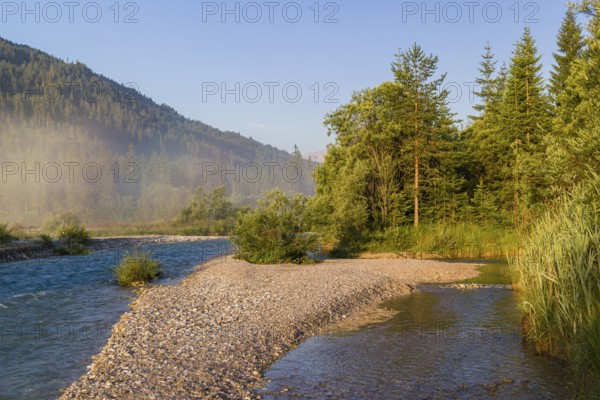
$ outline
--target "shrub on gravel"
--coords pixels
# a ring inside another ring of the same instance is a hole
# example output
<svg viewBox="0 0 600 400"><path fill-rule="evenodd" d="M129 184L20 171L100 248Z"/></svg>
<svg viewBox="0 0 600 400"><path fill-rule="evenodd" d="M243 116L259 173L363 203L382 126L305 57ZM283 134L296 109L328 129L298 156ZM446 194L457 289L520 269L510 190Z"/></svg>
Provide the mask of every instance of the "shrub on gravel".
<svg viewBox="0 0 600 400"><path fill-rule="evenodd" d="M314 262L308 255L317 248L317 234L307 232L305 217L307 198L302 195L297 195L293 198L289 198L279 190L274 190L266 195L266 199L260 201L257 208L242 215L235 230L235 236L232 240L239 248L238 258L257 264L293 263L302 264Z"/></svg>

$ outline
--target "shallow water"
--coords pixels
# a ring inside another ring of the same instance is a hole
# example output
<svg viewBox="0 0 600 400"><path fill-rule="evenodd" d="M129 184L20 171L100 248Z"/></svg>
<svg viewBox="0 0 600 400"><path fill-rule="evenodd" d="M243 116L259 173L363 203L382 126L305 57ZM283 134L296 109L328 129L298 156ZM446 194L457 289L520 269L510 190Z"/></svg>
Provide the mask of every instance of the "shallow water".
<svg viewBox="0 0 600 400"><path fill-rule="evenodd" d="M128 249L122 248L100 251L88 256L39 259L4 264L0 264L0 399L46 399L59 397L61 388L65 388L87 371L85 367L91 363L91 356L98 353L110 336L112 325L117 322L121 315L129 310L128 304L135 296L133 290L119 287L116 283L112 269ZM192 271L197 264L231 250L228 240L213 240L204 242L190 242L148 245L142 248L152 252L154 258L160 261L163 275L156 283L163 284L174 284Z"/></svg>
<svg viewBox="0 0 600 400"><path fill-rule="evenodd" d="M571 385L563 368L554 361L536 355L522 342L519 326L520 317L513 292L507 288L467 290L443 288L438 285L422 285L419 292L387 302L384 307L398 312L394 317L382 323L371 323L355 331L334 333L309 339L272 366L265 376L269 380L259 392L266 399L310 398L329 399L410 399L439 398L460 399L475 398L538 399L564 399L572 397ZM498 283L498 277L505 274L506 264L483 269L490 276L478 278L478 283Z"/></svg>

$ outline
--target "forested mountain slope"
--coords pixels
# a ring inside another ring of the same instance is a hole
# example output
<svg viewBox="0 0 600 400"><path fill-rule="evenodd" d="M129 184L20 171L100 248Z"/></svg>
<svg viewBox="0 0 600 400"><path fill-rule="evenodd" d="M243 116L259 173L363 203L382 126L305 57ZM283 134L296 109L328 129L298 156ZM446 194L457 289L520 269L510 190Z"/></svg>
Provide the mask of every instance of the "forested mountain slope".
<svg viewBox="0 0 600 400"><path fill-rule="evenodd" d="M314 185L309 165L298 157L233 132L224 132L200 122L185 118L167 105L159 105L139 92L134 84L120 84L94 72L80 62L69 63L27 46L15 44L0 38L0 160L1 164L0 219L24 223L37 223L53 212L66 210L78 213L87 222L126 220L145 221L169 218L188 202L197 187L210 188L224 184L236 202L253 202L263 190L278 186L287 192L312 193ZM301 166L302 176L297 173L296 161Z"/></svg>

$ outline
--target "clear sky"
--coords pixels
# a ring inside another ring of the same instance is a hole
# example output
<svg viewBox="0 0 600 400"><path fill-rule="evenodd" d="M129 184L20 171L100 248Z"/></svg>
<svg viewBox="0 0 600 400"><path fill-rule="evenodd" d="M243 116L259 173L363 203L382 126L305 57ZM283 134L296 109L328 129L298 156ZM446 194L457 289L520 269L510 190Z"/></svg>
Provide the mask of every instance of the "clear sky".
<svg viewBox="0 0 600 400"><path fill-rule="evenodd" d="M524 26L530 26L541 54L545 73L550 70L558 30L565 11L564 1L559 0L537 1L414 1L382 0L306 1L208 2L188 0L158 1L59 1L53 2L0 2L0 36L12 41L29 45L66 60L79 60L94 70L121 83L133 83L143 93L159 103L166 103L187 117L200 120L219 129L235 131L289 151L296 143L303 152L323 150L331 140L322 124L324 115L349 100L352 92L392 79L390 65L399 49L406 49L416 41L428 52L440 56L439 71L446 72L454 112L464 120L472 107L468 86L475 79L483 47L489 40L499 61L508 61L514 44L522 34Z"/></svg>

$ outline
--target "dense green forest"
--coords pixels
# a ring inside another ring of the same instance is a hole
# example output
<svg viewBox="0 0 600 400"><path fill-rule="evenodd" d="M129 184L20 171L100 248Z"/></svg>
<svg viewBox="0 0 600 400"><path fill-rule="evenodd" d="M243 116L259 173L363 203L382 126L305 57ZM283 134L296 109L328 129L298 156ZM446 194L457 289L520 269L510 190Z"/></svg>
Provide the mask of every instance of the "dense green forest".
<svg viewBox="0 0 600 400"><path fill-rule="evenodd" d="M495 58L492 44L483 47L476 92L477 103L466 129L460 130L448 103L448 92L441 90L446 76L438 70L438 58L428 53L417 44L397 54L392 63L390 80L376 87L355 92L350 102L326 116L325 124L336 142L329 147L325 162L316 175L317 189L316 203L323 229L329 229L342 244L373 231L392 232L400 226L439 223L468 223L525 229L560 196L585 180L591 171L600 172L600 132L598 128L600 92L600 18L589 18L586 30L577 22L577 10L568 10L558 37L558 46L550 80L545 79L532 31L527 27L514 47L511 58L502 63ZM595 15L596 4L580 6L586 13Z"/></svg>
<svg viewBox="0 0 600 400"><path fill-rule="evenodd" d="M77 214L85 223L163 220L173 218L192 198L197 188L208 190L224 185L235 204L253 204L263 191L279 187L287 193L314 193L314 182L311 171L313 164L302 160L298 151L290 154L232 132L223 132L199 122L187 119L166 105L159 105L141 94L133 84L122 85L95 73L80 62L66 62L29 47L0 39L0 157L1 163L0 220L16 223L38 225L49 215L55 212L68 211Z"/></svg>

